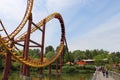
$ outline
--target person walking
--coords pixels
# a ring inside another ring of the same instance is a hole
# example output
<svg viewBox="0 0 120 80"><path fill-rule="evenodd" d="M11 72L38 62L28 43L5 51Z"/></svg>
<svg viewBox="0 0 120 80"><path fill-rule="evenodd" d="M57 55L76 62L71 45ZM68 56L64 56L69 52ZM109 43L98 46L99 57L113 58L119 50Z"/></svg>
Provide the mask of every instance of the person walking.
<svg viewBox="0 0 120 80"><path fill-rule="evenodd" d="M107 67L105 71L106 73L106 78L108 78L108 71Z"/></svg>
<svg viewBox="0 0 120 80"><path fill-rule="evenodd" d="M102 70L103 76L106 76L105 73L106 75L105 68L106 67L102 67Z"/></svg>

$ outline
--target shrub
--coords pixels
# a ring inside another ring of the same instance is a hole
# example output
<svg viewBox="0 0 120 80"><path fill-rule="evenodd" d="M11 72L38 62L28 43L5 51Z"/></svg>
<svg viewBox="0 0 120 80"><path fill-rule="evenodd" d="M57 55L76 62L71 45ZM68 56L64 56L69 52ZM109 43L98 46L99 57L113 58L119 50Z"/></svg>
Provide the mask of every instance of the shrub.
<svg viewBox="0 0 120 80"><path fill-rule="evenodd" d="M77 68L75 67L77 66L64 66L62 67L63 71L63 72L67 73L71 73L72 71L72 73L77 72L79 72Z"/></svg>
<svg viewBox="0 0 120 80"><path fill-rule="evenodd" d="M85 65L84 69L89 70L95 70L95 66L93 65Z"/></svg>

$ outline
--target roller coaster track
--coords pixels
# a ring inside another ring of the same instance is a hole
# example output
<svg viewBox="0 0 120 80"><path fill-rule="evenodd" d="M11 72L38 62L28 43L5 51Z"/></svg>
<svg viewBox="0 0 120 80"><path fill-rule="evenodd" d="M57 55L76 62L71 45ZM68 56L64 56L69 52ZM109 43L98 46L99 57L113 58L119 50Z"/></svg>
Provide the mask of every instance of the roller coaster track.
<svg viewBox="0 0 120 80"><path fill-rule="evenodd" d="M33 0L27 0L27 6L25 14L22 21L21 22L18 26L9 36L11 38L15 37L22 29L26 23L31 13L33 5ZM9 39L6 37L5 37L5 38Z"/></svg>
<svg viewBox="0 0 120 80"><path fill-rule="evenodd" d="M14 41L10 40L10 39L15 37L22 29L26 23L28 19L30 16L32 9L33 4L33 0L28 0L27 4L27 8L23 19L20 24L11 34L6 37L2 37L0 34L0 47L4 48L0 50L0 54L2 55L7 54L8 51L12 56L12 57L20 62L25 64L29 66L38 68L43 67L49 65L55 61L59 56L62 52L63 50L65 38L65 34L64 23L62 17L59 13L56 12L48 16L36 24L37 27L38 25L37 29L34 25L31 29L31 34L37 30L41 27L44 27L45 24L54 18L58 19L61 25L61 31L62 35L61 33L61 38L58 51L53 56L50 60L46 60L46 62L35 61L35 59L28 57L28 59L23 58L21 55L18 55L22 53L15 45ZM17 40L24 40L26 35L27 35L27 31L25 32L21 35L14 39ZM12 43L14 44L14 47L12 48L11 49L9 45Z"/></svg>
<svg viewBox="0 0 120 80"><path fill-rule="evenodd" d="M14 57L16 60L20 61L20 62L32 67L37 67L35 68L39 67L37 68L42 67L43 67L48 65L55 61L61 53L63 49L64 43L60 43L60 46L58 51L50 60L43 63L36 61L32 61L34 60L29 58L26 60L20 56L15 55L18 53L14 52L14 50L4 43L4 42L0 36L0 42L2 45L3 46L4 46L5 51L9 51L11 53L12 57Z"/></svg>
<svg viewBox="0 0 120 80"><path fill-rule="evenodd" d="M60 14L56 12L48 16L36 24L39 28L41 27L48 22L54 18L56 18L60 21L62 30L64 30L64 23L62 18ZM24 39L26 34L28 33L26 32L24 33L18 37L16 38L19 40ZM32 33L38 29L37 27L36 29L35 25L31 30L31 34ZM45 19L45 23L44 21ZM64 34L63 33L63 35L64 35Z"/></svg>

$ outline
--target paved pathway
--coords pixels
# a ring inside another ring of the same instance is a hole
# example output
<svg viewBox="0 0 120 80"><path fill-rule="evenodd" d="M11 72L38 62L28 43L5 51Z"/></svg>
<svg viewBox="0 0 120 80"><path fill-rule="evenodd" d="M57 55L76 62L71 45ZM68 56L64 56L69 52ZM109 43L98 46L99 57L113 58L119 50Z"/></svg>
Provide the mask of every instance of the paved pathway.
<svg viewBox="0 0 120 80"><path fill-rule="evenodd" d="M105 76L103 76L102 72L97 72L97 76L96 80L116 80L114 79L110 76L109 75L107 79Z"/></svg>

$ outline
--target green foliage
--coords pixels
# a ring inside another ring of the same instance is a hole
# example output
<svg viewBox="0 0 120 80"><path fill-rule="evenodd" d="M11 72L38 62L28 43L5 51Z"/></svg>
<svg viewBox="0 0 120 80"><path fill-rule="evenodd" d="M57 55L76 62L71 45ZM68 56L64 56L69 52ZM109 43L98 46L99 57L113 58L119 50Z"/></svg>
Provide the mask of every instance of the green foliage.
<svg viewBox="0 0 120 80"><path fill-rule="evenodd" d="M87 70L95 70L95 66L93 65L85 65L84 69Z"/></svg>
<svg viewBox="0 0 120 80"><path fill-rule="evenodd" d="M30 68L30 71L33 72L38 72L38 68Z"/></svg>
<svg viewBox="0 0 120 80"><path fill-rule="evenodd" d="M108 56L109 62L111 64L116 64L120 63L120 52L115 52L117 53L114 52L112 53Z"/></svg>
<svg viewBox="0 0 120 80"><path fill-rule="evenodd" d="M53 57L55 53L52 51L48 51L50 52L46 53L46 58L49 59Z"/></svg>
<svg viewBox="0 0 120 80"><path fill-rule="evenodd" d="M75 73L93 73L95 70L95 66L94 65L90 65L80 66L76 65L72 66L65 65L67 66L63 66L62 68L64 73L72 73L70 72Z"/></svg>
<svg viewBox="0 0 120 80"><path fill-rule="evenodd" d="M85 52L78 50L76 50L72 53L74 54L74 58L75 60L79 60L86 59L88 57L83 53Z"/></svg>
<svg viewBox="0 0 120 80"><path fill-rule="evenodd" d="M108 70L112 70L112 68L110 64L107 64L105 65Z"/></svg>
<svg viewBox="0 0 120 80"><path fill-rule="evenodd" d="M75 65L76 67L76 69L83 70L95 70L95 66L93 65L87 65L81 66Z"/></svg>
<svg viewBox="0 0 120 80"><path fill-rule="evenodd" d="M11 70L13 71L17 71L20 70L20 66L19 62L15 61L17 62L12 62Z"/></svg>
<svg viewBox="0 0 120 80"><path fill-rule="evenodd" d="M102 50L101 49L100 54L96 55L94 58L96 65L98 65L98 66L106 64L106 60L104 59L108 59L108 53L107 53Z"/></svg>
<svg viewBox="0 0 120 80"><path fill-rule="evenodd" d="M102 49L100 50L96 49L92 50L80 51L82 50L76 50L72 52L69 52L69 57L68 55L67 48L68 47L64 46L63 54L64 58L64 61L62 62L67 63L69 61L73 62L73 64L75 60L79 61L85 59L93 59L95 60L95 64L98 65L105 65L106 63L109 64L107 63L112 64L116 64L120 63L120 52L114 52L110 54L109 53L109 52ZM64 68L66 72L70 72L71 71L76 72L76 70L80 71L81 70L87 69L90 70L88 69L92 70L94 69L93 66L89 66L87 65L85 66L70 66L72 67L68 66L63 66L63 70ZM45 57L48 59L52 58L55 54L59 48L59 47L58 45L56 49L52 48L54 47L50 45L46 47L45 50ZM29 49L29 56L32 56L35 60L35 58L39 58L40 56L40 50L38 49ZM2 58L0 55L0 69L4 63ZM20 67L18 62L18 64L14 63L16 64L13 64L13 69ZM52 67L54 67L55 69L56 64L55 66L55 61L53 64L52 62ZM58 62L60 62L60 58L58 58ZM108 62L104 60L104 59L108 59ZM110 67L112 66L107 66ZM0 49L2 49L1 47Z"/></svg>
<svg viewBox="0 0 120 80"><path fill-rule="evenodd" d="M45 53L46 55L49 51L53 51L54 53L54 48L50 45L46 47L45 49Z"/></svg>
<svg viewBox="0 0 120 80"><path fill-rule="evenodd" d="M79 71L78 70L77 71L76 66L63 66L62 68L64 73L72 73L70 72L74 73Z"/></svg>
<svg viewBox="0 0 120 80"><path fill-rule="evenodd" d="M88 59L92 59L93 57L90 50L86 50L85 52L85 56L86 55Z"/></svg>
<svg viewBox="0 0 120 80"><path fill-rule="evenodd" d="M81 60L86 59L95 59L95 62L100 64L97 64L97 65L101 65L101 63L105 63L103 64L107 63L101 59L109 58L110 61L108 62L111 63L115 62L119 63L120 61L120 59L117 57L118 55L120 58L119 53L116 53L116 55L113 55L109 56L111 55L107 53L110 53L107 51L101 50L103 49L99 50L98 49L90 50L83 51L79 50L76 50L72 52L69 52L69 56L67 52L67 48L68 47L64 46L63 54L64 58L64 63L68 63L66 62L71 61L72 62ZM45 56L49 59L54 55L55 49L54 50L53 46L50 45L46 47L45 50ZM34 50L30 49L29 51L29 55L33 57L34 55L34 58L39 58L40 56L40 50L38 49L32 49ZM56 52L58 50L59 46L56 48ZM117 56L115 58L113 58L113 56ZM61 58L58 58L58 62L60 59Z"/></svg>
<svg viewBox="0 0 120 80"><path fill-rule="evenodd" d="M65 63L69 61L72 62L74 62L74 53L73 55L70 51L68 55L68 53L64 54L64 61Z"/></svg>
<svg viewBox="0 0 120 80"><path fill-rule="evenodd" d="M38 49L29 49L29 56L31 56L35 58L39 58L40 56L40 50Z"/></svg>

